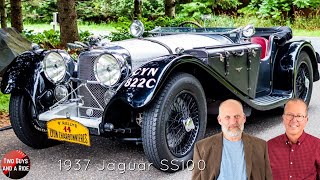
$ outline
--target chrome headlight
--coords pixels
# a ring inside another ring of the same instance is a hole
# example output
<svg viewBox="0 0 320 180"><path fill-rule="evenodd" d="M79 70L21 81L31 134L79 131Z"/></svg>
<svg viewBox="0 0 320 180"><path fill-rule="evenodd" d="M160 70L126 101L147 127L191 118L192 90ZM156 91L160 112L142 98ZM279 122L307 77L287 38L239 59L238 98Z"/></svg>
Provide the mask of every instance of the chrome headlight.
<svg viewBox="0 0 320 180"><path fill-rule="evenodd" d="M44 73L48 80L49 80L53 83L58 83L65 79L66 71L67 68L66 63L62 56L57 52L49 52L44 58L43 63L43 67Z"/></svg>
<svg viewBox="0 0 320 180"><path fill-rule="evenodd" d="M109 54L103 54L96 59L94 63L94 73L96 78L102 85L110 87L110 86L114 86L119 80L121 76L121 63L118 59L113 56Z"/></svg>
<svg viewBox="0 0 320 180"><path fill-rule="evenodd" d="M67 87L63 86L64 85L59 85L55 87L54 91L54 95L56 100L59 101L63 99L65 99L65 101L68 94L68 90Z"/></svg>
<svg viewBox="0 0 320 180"><path fill-rule="evenodd" d="M142 22L138 20L134 20L130 26L130 34L135 37L139 37L143 35L144 31L144 26Z"/></svg>
<svg viewBox="0 0 320 180"><path fill-rule="evenodd" d="M247 37L248 38L249 38L255 34L255 29L253 25L246 25L248 26L244 27L243 32L243 36Z"/></svg>

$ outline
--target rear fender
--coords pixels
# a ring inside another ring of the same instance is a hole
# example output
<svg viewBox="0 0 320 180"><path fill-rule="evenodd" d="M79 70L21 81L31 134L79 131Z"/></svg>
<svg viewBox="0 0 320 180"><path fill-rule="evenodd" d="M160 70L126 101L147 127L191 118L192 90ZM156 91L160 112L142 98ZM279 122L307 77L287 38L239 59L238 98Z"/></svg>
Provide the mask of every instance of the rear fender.
<svg viewBox="0 0 320 180"><path fill-rule="evenodd" d="M311 60L312 65L313 69L313 80L314 82L319 80L319 75L317 59L317 55L312 46L309 42L302 40L300 41L295 41L286 43L285 45L278 50L275 60L274 64L273 81L273 89L275 89L287 91L292 91L293 85L294 73L294 69L296 65L300 52L303 51L307 52Z"/></svg>

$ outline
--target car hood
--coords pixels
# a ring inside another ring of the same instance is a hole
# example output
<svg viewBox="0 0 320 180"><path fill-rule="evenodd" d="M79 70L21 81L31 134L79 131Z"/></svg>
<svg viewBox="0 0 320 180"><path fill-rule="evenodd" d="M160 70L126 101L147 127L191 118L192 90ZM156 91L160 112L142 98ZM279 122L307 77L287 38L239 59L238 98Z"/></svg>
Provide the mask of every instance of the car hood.
<svg viewBox="0 0 320 180"><path fill-rule="evenodd" d="M130 54L132 62L132 69L134 70L139 67L144 63L153 59L160 56L169 55L170 53L166 47L167 47L175 54L176 47L182 48L185 50L202 47L209 46L214 46L226 44L230 44L233 42L226 37L219 35L213 35L209 36L190 34L179 34L175 35L160 36L145 38L138 38L121 41L110 43L125 48Z"/></svg>

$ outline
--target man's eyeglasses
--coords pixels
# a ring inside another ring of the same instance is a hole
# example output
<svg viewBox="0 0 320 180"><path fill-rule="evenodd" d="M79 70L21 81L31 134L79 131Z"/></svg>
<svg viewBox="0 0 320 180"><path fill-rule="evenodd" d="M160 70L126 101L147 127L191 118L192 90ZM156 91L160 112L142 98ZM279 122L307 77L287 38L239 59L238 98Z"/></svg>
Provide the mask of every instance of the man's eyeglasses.
<svg viewBox="0 0 320 180"><path fill-rule="evenodd" d="M299 122L303 121L307 116L299 115L287 114L283 114L283 116L284 116L286 120L290 120L290 121L294 119L294 118Z"/></svg>

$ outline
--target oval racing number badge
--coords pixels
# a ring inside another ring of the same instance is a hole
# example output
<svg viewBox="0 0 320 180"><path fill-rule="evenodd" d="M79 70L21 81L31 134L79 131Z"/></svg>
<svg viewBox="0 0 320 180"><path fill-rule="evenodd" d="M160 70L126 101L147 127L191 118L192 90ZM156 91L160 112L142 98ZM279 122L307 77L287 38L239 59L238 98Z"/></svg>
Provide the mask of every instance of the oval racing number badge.
<svg viewBox="0 0 320 180"><path fill-rule="evenodd" d="M28 156L23 152L19 150L14 150L5 154L1 161L1 168L5 176L6 175L8 177L12 179L20 179L27 175L30 169L30 160Z"/></svg>

